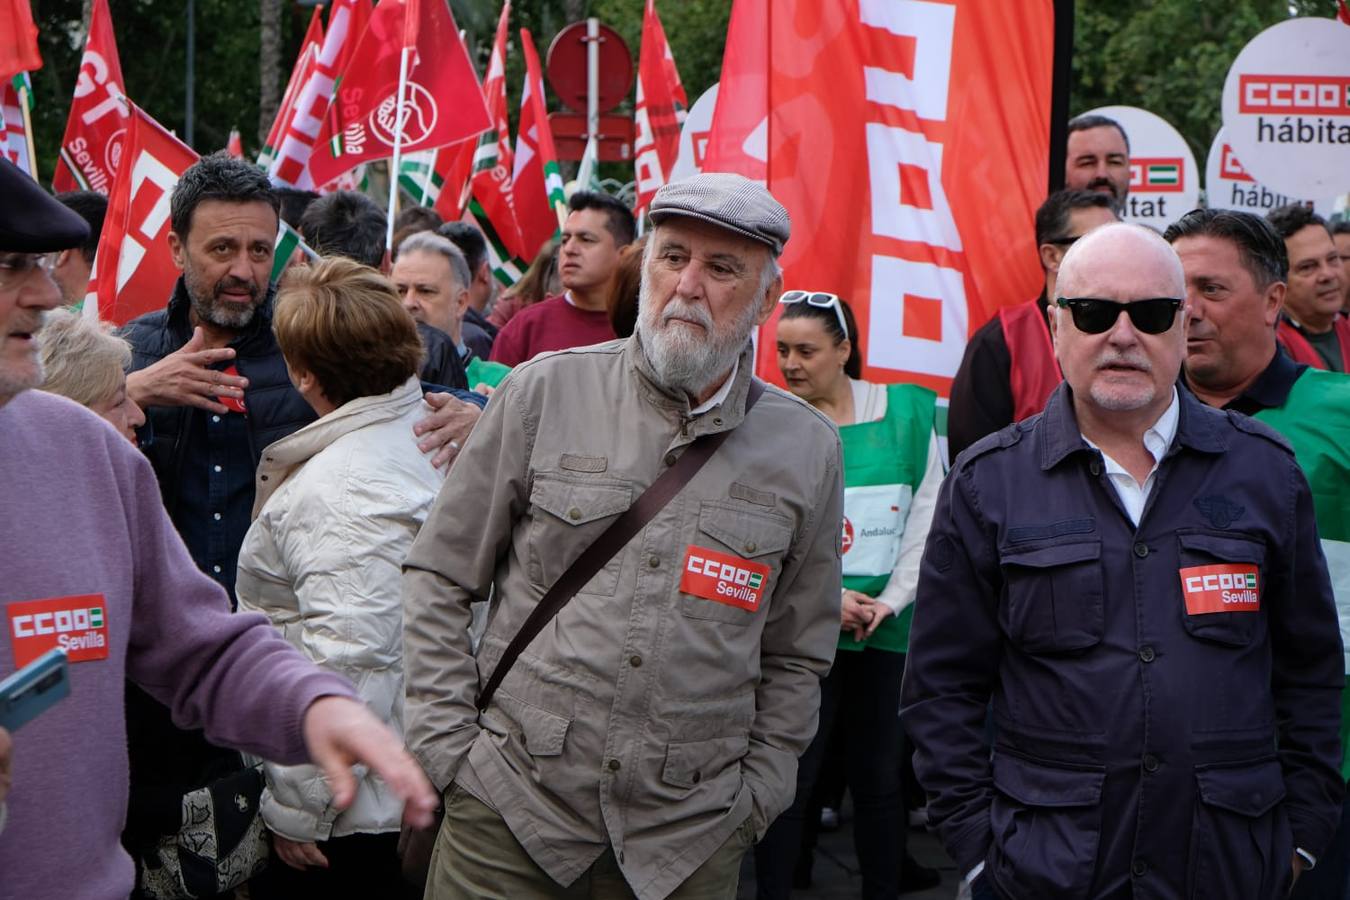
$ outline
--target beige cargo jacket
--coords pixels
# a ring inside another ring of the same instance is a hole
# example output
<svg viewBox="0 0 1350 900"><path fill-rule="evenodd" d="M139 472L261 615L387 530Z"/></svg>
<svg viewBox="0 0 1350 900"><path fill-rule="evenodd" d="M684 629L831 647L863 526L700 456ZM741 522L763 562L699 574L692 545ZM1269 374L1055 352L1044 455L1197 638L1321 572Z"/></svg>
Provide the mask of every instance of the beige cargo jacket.
<svg viewBox="0 0 1350 900"><path fill-rule="evenodd" d="M519 367L502 383L456 463L405 564L406 739L439 789L455 781L499 812L531 857L561 885L571 884L610 844L630 885L642 900L666 897L752 815L758 836L791 803L797 759L816 731L820 680L832 662L840 624L841 449L834 425L804 402L770 387L747 418L744 411L753 360L747 349L725 402L693 418L686 398L668 395L654 384L637 338L541 356ZM582 551L701 433L735 430L689 485L570 602L521 655L481 718L473 703L508 643L542 595ZM470 602L490 597L488 628L475 660L469 645ZM734 568L759 573L762 595L755 601L750 577Z"/></svg>

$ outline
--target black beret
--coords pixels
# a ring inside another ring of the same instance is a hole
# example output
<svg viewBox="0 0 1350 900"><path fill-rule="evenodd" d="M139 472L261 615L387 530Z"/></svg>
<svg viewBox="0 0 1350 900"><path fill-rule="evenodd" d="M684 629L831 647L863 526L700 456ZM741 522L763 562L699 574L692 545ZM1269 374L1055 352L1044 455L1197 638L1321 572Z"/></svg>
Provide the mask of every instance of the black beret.
<svg viewBox="0 0 1350 900"><path fill-rule="evenodd" d="M52 197L36 182L7 159L0 157L0 252L40 253L78 247L89 237L89 227L83 218Z"/></svg>

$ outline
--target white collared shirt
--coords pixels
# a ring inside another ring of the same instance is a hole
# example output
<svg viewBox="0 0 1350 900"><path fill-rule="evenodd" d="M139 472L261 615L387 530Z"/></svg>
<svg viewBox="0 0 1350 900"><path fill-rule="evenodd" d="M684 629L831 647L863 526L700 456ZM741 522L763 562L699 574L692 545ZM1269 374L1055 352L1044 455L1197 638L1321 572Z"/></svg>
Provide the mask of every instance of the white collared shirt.
<svg viewBox="0 0 1350 900"><path fill-rule="evenodd" d="M691 416L697 416L707 412L724 402L729 394L737 374L739 366L739 359L737 359L721 387L711 398L690 410Z"/></svg>
<svg viewBox="0 0 1350 900"><path fill-rule="evenodd" d="M1102 453L1106 474L1131 520L1137 527L1149 495L1156 479L1157 468L1176 435L1179 417L1179 401L1177 390L1173 386L1171 402L1155 423L1143 434L1143 444L1154 460L1154 465L1142 485L1136 479L1108 454ZM1100 447L1084 435L1084 441L1090 446L1100 451Z"/></svg>

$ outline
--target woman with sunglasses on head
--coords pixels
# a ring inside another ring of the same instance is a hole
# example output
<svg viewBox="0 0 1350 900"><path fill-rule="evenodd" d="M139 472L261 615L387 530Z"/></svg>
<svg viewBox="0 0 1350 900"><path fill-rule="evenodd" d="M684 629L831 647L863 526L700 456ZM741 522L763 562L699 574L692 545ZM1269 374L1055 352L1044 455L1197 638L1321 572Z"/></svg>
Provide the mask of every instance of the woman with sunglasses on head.
<svg viewBox="0 0 1350 900"><path fill-rule="evenodd" d="M917 866L903 851L907 822L900 793L904 740L898 714L902 674L920 562L943 470L934 427L936 394L919 386L874 384L861 380L861 356L853 314L847 304L833 294L791 291L782 296L777 332L778 361L789 390L827 415L839 428L844 454L845 509L841 631L835 665L822 684L820 721L816 737L799 762L797 791L793 806L774 823L756 850L756 878L760 900L788 897L795 871L810 873L809 857L797 864L799 852L810 853L815 823L807 820L835 721L847 732L846 780L854 801L854 842L861 870L863 898L894 898L901 890L902 874L896 850L905 867L916 866L905 887L918 887Z"/></svg>

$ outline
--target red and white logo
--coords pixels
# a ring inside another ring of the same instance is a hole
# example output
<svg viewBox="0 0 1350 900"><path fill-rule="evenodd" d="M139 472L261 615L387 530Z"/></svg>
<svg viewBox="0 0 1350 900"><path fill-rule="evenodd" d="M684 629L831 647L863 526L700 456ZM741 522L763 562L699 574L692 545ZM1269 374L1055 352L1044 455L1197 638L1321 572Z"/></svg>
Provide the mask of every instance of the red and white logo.
<svg viewBox="0 0 1350 900"><path fill-rule="evenodd" d="M103 659L109 656L109 640L105 597L99 593L10 603L6 608L9 633L15 665L20 668L55 647L64 649L71 663Z"/></svg>
<svg viewBox="0 0 1350 900"><path fill-rule="evenodd" d="M1239 78L1238 112L1246 114L1296 115L1301 114L1324 115L1350 115L1350 76L1315 76L1243 74Z"/></svg>
<svg viewBox="0 0 1350 900"><path fill-rule="evenodd" d="M846 516L843 519L843 530L841 544L841 554L847 554L853 545L855 536L854 528L850 520Z"/></svg>
<svg viewBox="0 0 1350 900"><path fill-rule="evenodd" d="M1258 612L1260 608L1260 591L1258 567L1253 564L1222 564L1218 565L1188 567L1178 570L1188 615L1194 615L1224 612Z"/></svg>
<svg viewBox="0 0 1350 900"><path fill-rule="evenodd" d="M751 612L757 611L763 598L765 582L770 572L770 567L711 549L690 545L685 558L679 588L681 592L744 609Z"/></svg>

